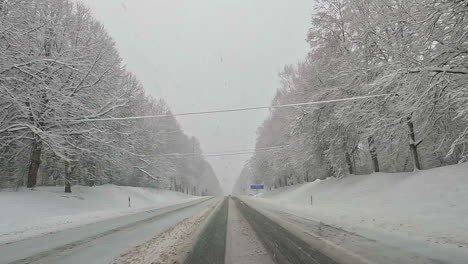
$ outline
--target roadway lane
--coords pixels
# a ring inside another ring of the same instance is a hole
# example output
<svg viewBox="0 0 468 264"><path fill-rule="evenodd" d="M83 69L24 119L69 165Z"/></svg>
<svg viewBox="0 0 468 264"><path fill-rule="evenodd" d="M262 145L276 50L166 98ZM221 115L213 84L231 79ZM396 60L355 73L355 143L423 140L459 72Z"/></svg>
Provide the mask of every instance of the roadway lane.
<svg viewBox="0 0 468 264"><path fill-rule="evenodd" d="M270 254L275 263L288 264L304 264L308 263L313 264L337 264L339 263L325 254L323 252L277 223L270 218L264 215L237 198L234 198L237 207L241 213L254 230L261 241Z"/></svg>
<svg viewBox="0 0 468 264"><path fill-rule="evenodd" d="M366 237L281 211L277 208L260 203L255 199L244 197L243 198L203 199L113 219L13 243L0 245L0 264L14 263L81 264L99 264L108 263L125 252L154 238L166 230L185 219L196 215L208 208L216 208L207 220L182 263L241 264L253 263L268 264L276 263L283 264L364 264L377 263L381 264L402 263L422 264L437 263L463 263L461 262L444 262L439 259L424 257L401 248L388 246Z"/></svg>
<svg viewBox="0 0 468 264"><path fill-rule="evenodd" d="M16 263L81 264L97 264L108 263L118 256L134 246L141 244L181 221L198 213L204 209L219 201L219 199L202 198L194 201L117 218L112 219L37 237L8 244L0 245L0 264Z"/></svg>
<svg viewBox="0 0 468 264"><path fill-rule="evenodd" d="M187 264L213 264L224 263L227 227L228 203L228 199L224 197L222 204L214 211L212 216L210 216L207 222L203 227L197 238L195 239L193 247L188 253L182 263Z"/></svg>
<svg viewBox="0 0 468 264"><path fill-rule="evenodd" d="M221 206L214 212L212 217L207 222L199 236L196 240L192 249L182 263L187 264L250 264L271 264L275 263L282 264L350 264L350 262L338 262L322 252L322 248L316 248L312 242L303 239L274 221L270 216L266 216L237 198L226 198Z"/></svg>
<svg viewBox="0 0 468 264"><path fill-rule="evenodd" d="M225 264L275 264L269 253L252 228L241 214L235 203L232 199L229 199L228 218L228 223L226 241L226 251Z"/></svg>
<svg viewBox="0 0 468 264"><path fill-rule="evenodd" d="M358 264L363 263L367 264L371 263L388 264L401 263L424 264L439 264L444 263L463 264L467 263L465 258L452 253L452 258L448 259L442 259L445 254L439 250L433 249L436 254L425 254L425 252L417 252L414 245L406 242L401 238L399 238L400 243L390 243L392 238L388 236L378 240L368 237L369 234L364 232L357 234L335 227L290 213L285 211L281 208L267 203L262 202L257 199L249 197L242 197L240 201L253 210L278 224L314 248L336 260L341 263L354 263Z"/></svg>

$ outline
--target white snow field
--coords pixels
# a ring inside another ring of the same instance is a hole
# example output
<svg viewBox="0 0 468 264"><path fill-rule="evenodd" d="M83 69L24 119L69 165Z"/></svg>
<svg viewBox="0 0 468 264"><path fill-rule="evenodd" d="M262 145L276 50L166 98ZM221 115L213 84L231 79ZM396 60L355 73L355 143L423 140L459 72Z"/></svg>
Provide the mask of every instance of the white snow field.
<svg viewBox="0 0 468 264"><path fill-rule="evenodd" d="M269 192L252 199L265 204L302 217L332 225L360 234L366 231L373 233L386 234L381 237L403 237L442 247L468 251L468 162L463 164L406 173L377 173L369 175L351 176L339 179L331 178L301 185L291 186ZM311 206L311 194L314 198Z"/></svg>
<svg viewBox="0 0 468 264"><path fill-rule="evenodd" d="M24 239L43 234L62 230L112 218L122 216L190 201L199 198L176 192L149 188L129 187L110 185L103 185L94 187L74 186L71 193L64 193L64 187L37 187L33 190L23 189L17 192L0 190L0 209L1 213L0 222L0 245L7 243ZM131 209L128 205L129 195L131 199Z"/></svg>

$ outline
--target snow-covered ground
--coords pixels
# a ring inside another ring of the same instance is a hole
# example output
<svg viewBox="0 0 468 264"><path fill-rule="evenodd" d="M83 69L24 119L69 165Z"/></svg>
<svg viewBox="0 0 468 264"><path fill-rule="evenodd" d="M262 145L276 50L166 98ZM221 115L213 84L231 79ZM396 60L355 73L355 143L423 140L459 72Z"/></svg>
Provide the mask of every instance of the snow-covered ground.
<svg viewBox="0 0 468 264"><path fill-rule="evenodd" d="M251 226L239 210L235 202L231 199L229 199L228 218L228 224L226 238L226 249L225 264L271 264L275 263L265 247L260 240Z"/></svg>
<svg viewBox="0 0 468 264"><path fill-rule="evenodd" d="M116 258L110 264L144 264L148 263L155 264L170 264L179 263L183 256L190 248L196 235L200 228L206 220L212 210L216 207L217 203L213 203L208 207L200 211L196 214L183 220L176 225L161 234L159 234L146 242L135 247Z"/></svg>
<svg viewBox="0 0 468 264"><path fill-rule="evenodd" d="M73 186L73 193L68 194L64 193L63 187L38 187L33 191L26 189L15 192L11 191L0 190L0 244L28 238L38 235L57 231L103 220L185 202L199 198L176 192L148 188L126 187L111 185L93 187ZM128 199L129 195L131 199L131 208L128 207Z"/></svg>
<svg viewBox="0 0 468 264"><path fill-rule="evenodd" d="M288 187L272 191L252 199L272 205L300 216L329 224L359 233L363 230L373 230L393 236L400 236L446 247L468 250L468 163L408 173L376 173L371 175L351 176L340 179L331 178L301 185ZM311 194L314 198L311 206Z"/></svg>

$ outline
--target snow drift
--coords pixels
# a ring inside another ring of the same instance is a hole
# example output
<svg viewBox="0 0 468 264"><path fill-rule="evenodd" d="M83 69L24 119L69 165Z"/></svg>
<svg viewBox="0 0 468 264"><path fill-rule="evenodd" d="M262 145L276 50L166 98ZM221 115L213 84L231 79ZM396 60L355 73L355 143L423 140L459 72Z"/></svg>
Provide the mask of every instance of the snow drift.
<svg viewBox="0 0 468 264"><path fill-rule="evenodd" d="M295 186L291 186L269 192L256 199L279 207L297 215L334 225L352 231L372 230L406 236L411 238L439 244L453 245L457 247L468 247L468 191L468 163L408 173L377 173L369 175L351 176L339 179L333 178ZM309 201L312 194L313 204Z"/></svg>
<svg viewBox="0 0 468 264"><path fill-rule="evenodd" d="M126 187L111 185L104 185L95 187L73 186L73 193L63 193L63 187L38 187L33 191L24 189L17 192L5 191L0 191L0 209L1 213L0 222L0 244L14 241L45 233L61 230L107 219L171 205L196 199L195 197L172 191L135 187ZM129 195L131 199L131 208L128 207L128 199Z"/></svg>

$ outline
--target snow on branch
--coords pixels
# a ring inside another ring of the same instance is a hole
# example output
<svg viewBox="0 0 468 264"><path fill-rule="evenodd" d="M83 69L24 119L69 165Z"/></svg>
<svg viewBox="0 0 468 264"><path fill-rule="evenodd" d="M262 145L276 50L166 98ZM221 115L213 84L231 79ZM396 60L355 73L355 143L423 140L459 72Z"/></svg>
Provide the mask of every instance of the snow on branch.
<svg viewBox="0 0 468 264"><path fill-rule="evenodd" d="M409 73L418 73L426 71L427 72L447 73L456 74L468 74L468 70L464 69L457 69L445 67L426 67L422 68L416 68L408 70Z"/></svg>

